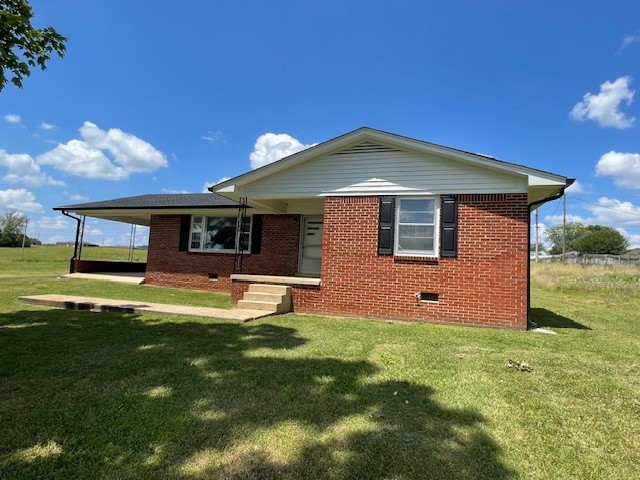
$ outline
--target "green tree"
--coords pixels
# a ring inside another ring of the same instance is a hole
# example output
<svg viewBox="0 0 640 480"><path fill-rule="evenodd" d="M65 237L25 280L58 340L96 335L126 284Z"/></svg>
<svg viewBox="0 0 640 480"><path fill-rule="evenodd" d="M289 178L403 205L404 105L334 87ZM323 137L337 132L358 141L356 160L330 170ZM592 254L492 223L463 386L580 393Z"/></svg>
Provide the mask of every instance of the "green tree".
<svg viewBox="0 0 640 480"><path fill-rule="evenodd" d="M22 239L24 234L24 230L27 220L26 216L15 211L10 211L0 216L0 246L5 247L16 247L22 245ZM26 241L25 245L31 246L31 241Z"/></svg>
<svg viewBox="0 0 640 480"><path fill-rule="evenodd" d="M31 23L34 13L32 8L26 0L0 0L0 91L4 89L10 74L12 83L21 89L23 78L30 75L32 67L39 67L44 71L52 53L55 52L58 56L63 57L66 51L66 37L62 36L51 26L41 29L34 28Z"/></svg>
<svg viewBox="0 0 640 480"><path fill-rule="evenodd" d="M611 254L618 255L623 253L627 250L629 246L628 242L622 234L613 228L599 225L591 225L586 227L584 232L578 239L575 244L575 250L582 254Z"/></svg>
<svg viewBox="0 0 640 480"><path fill-rule="evenodd" d="M576 243L577 241L585 231L586 227L582 224L578 222L568 222L566 225L566 251L571 251L576 250ZM557 254L562 253L563 237L563 225L551 227L547 228L547 235L551 243L551 247L549 251L552 254Z"/></svg>

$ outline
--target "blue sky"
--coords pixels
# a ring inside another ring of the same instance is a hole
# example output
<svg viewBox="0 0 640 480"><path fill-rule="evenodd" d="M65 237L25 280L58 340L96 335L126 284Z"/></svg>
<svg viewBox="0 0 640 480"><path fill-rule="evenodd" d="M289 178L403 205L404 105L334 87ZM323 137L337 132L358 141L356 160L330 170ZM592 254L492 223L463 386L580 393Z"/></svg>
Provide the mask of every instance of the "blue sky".
<svg viewBox="0 0 640 480"><path fill-rule="evenodd" d="M34 71L21 90L9 84L0 94L0 212L16 208L29 216L29 234L47 242L73 238L73 224L50 208L55 206L146 193L200 191L209 184L364 125L566 175L579 181L567 200L569 219L621 228L636 248L640 244L640 101L634 95L640 87L640 5L635 1L532 2L316 1L159 2L34 0L35 26L52 25L69 39L65 59L54 58L45 72ZM129 227L100 221L89 225L86 239L101 244L128 244ZM539 217L545 227L557 223L563 210L559 201L542 206ZM140 231L137 243L144 243L146 232Z"/></svg>

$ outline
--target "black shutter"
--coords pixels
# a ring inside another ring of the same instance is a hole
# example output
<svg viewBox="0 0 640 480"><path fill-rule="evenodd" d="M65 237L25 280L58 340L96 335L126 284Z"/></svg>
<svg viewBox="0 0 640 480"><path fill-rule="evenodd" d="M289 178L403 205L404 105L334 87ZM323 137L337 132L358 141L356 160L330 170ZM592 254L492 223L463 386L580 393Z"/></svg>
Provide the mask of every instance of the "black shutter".
<svg viewBox="0 0 640 480"><path fill-rule="evenodd" d="M395 197L386 196L380 197L379 208L379 220L378 243L378 253L381 255L392 255L393 251L395 214Z"/></svg>
<svg viewBox="0 0 640 480"><path fill-rule="evenodd" d="M261 249L262 228L262 224L263 216L259 214L252 216L251 237L251 254L259 254Z"/></svg>
<svg viewBox="0 0 640 480"><path fill-rule="evenodd" d="M453 196L441 196L441 238L440 257L456 257L457 255L458 212L458 204L457 197Z"/></svg>
<svg viewBox="0 0 640 480"><path fill-rule="evenodd" d="M179 251L187 251L189 246L190 235L191 219L191 215L181 215L180 231L179 238Z"/></svg>

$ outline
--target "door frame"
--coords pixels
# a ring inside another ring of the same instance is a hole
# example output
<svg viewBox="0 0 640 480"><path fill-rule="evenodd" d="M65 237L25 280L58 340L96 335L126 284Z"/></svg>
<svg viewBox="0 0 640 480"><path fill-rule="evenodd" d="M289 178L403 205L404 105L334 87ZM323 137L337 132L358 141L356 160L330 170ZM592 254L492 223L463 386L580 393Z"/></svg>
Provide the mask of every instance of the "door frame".
<svg viewBox="0 0 640 480"><path fill-rule="evenodd" d="M305 225L308 220L321 220L323 224L323 238L324 236L324 215L301 215L299 243L297 275L311 277L315 278L319 278L321 272L313 273L309 273L301 272L302 260L303 246L305 231ZM320 261L322 266L322 248L321 249L321 257ZM323 247L324 241L324 237L322 240L322 245Z"/></svg>

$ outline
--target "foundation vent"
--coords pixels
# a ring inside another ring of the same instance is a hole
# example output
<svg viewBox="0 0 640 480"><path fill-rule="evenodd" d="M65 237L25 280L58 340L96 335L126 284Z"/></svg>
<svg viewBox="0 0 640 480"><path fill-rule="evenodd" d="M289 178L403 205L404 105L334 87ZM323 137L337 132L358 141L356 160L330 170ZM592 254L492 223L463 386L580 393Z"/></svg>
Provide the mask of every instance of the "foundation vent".
<svg viewBox="0 0 640 480"><path fill-rule="evenodd" d="M438 302L439 300L439 295L438 293L426 292L418 292L417 294L416 292L416 297L419 301L424 302Z"/></svg>

